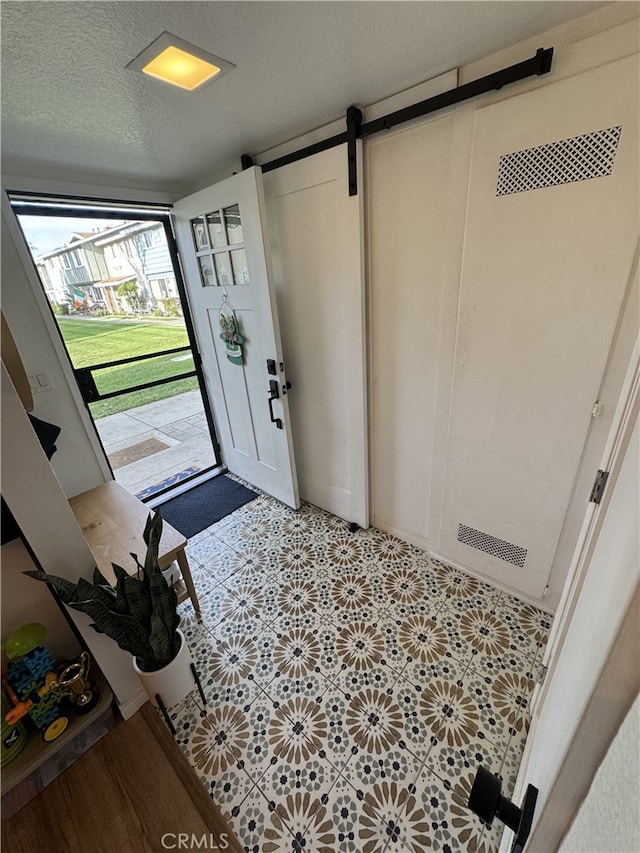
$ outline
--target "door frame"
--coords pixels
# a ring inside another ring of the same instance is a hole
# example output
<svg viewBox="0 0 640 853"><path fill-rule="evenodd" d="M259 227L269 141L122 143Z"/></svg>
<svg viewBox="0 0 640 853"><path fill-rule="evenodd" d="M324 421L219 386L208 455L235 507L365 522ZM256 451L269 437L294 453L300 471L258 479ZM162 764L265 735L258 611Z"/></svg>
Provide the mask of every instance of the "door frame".
<svg viewBox="0 0 640 853"><path fill-rule="evenodd" d="M93 416L79 386L76 369L73 364L36 267L17 214L62 218L103 219L110 215L125 219L157 222L162 225L181 303L187 336L194 360L194 370L202 400L215 459L215 463L211 468L192 475L179 483L180 491L191 480L198 480L224 467L211 406L204 379L201 356L191 314L191 309L183 276L170 214L171 204L162 204L155 213L153 203L90 198L73 195L55 195L7 190L2 202L12 214L6 220L16 226L16 246L28 257L33 275L29 279L58 353L61 365L71 388L79 412L88 418L87 432L96 453L96 457L107 479L115 479L114 474ZM50 199L51 205L44 204L33 210L26 209L28 204L27 197ZM142 502L157 502L159 497L166 497L164 492L145 497ZM25 204L25 210L19 210L21 202ZM69 205L66 209L59 206L65 203Z"/></svg>
<svg viewBox="0 0 640 853"><path fill-rule="evenodd" d="M640 411L640 338L638 338L635 347L599 469L609 473L602 502L598 504L588 502L583 525L566 581L562 597L554 619L543 661L547 668L544 685L537 685L532 701L532 713L535 714L547 695L550 678L553 674L579 598L618 477L624 456L629 445L634 424Z"/></svg>
<svg viewBox="0 0 640 853"><path fill-rule="evenodd" d="M570 741L566 755L558 769L539 816L536 820L528 846L531 851L557 849L569 828L618 729L636 698L640 685L640 672L637 665L638 614L640 605L640 584L636 583L616 634L612 639L605 665L588 686L587 702L574 732L569 733ZM520 798L527 780L534 742L539 732L541 715L552 685L567 634L584 586L613 495L640 414L640 335L636 340L600 466L609 475L601 504L587 504L584 521L544 657L547 669L542 685L536 685L532 699L532 723L514 789L514 802ZM501 853L510 849L510 834L505 831L500 848Z"/></svg>

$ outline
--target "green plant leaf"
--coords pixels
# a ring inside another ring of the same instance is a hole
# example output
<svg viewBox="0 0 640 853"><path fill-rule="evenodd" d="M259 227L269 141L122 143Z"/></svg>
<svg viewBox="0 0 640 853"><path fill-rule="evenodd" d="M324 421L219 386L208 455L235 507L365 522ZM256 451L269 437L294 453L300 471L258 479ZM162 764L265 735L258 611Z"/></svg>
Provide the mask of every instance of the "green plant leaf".
<svg viewBox="0 0 640 853"><path fill-rule="evenodd" d="M113 562L112 561L112 566L116 580L120 580L122 578L127 576L128 574L124 568Z"/></svg>
<svg viewBox="0 0 640 853"><path fill-rule="evenodd" d="M72 608L88 614L94 621L96 631L106 634L116 642L119 647L146 662L152 660L154 656L150 642L148 632L131 614L118 614L107 608L102 602L93 600L76 601L69 604Z"/></svg>
<svg viewBox="0 0 640 853"><path fill-rule="evenodd" d="M153 607L151 618L151 630L149 641L154 651L154 655L157 661L164 661L163 666L174 657L176 634L179 622L179 618L176 611L177 603L177 596L173 588L167 585L162 575L152 575L150 579L151 596Z"/></svg>
<svg viewBox="0 0 640 853"><path fill-rule="evenodd" d="M128 576L125 570L115 564L112 564L117 577L116 586L115 585L116 596L113 608L115 610L119 613L129 613L129 606L126 583Z"/></svg>
<svg viewBox="0 0 640 853"><path fill-rule="evenodd" d="M69 580L52 575L39 570L27 570L24 574L46 583L55 590L62 601L67 604L77 598L77 585Z"/></svg>
<svg viewBox="0 0 640 853"><path fill-rule="evenodd" d="M95 586L107 587L112 590L113 588L109 581L106 579L97 566L95 566L93 572L93 582Z"/></svg>
<svg viewBox="0 0 640 853"><path fill-rule="evenodd" d="M145 572L148 576L154 573L160 573L158 558L159 545L162 533L163 521L158 510L153 516L150 514L147 520L143 534L144 541L147 545L147 549L144 566Z"/></svg>
<svg viewBox="0 0 640 853"><path fill-rule="evenodd" d="M135 577L129 576L123 580L123 587L126 592L126 597L128 608L128 612L132 615L149 630L152 611L152 602L150 598L146 587L142 580Z"/></svg>
<svg viewBox="0 0 640 853"><path fill-rule="evenodd" d="M115 596L106 592L101 586L97 586L80 577L76 586L76 597L81 600L95 599L104 603L107 607L112 608L115 602Z"/></svg>
<svg viewBox="0 0 640 853"><path fill-rule="evenodd" d="M136 565L137 569L137 576L141 578L143 577L144 570L144 566L140 562L136 553L130 551L130 555L134 561Z"/></svg>

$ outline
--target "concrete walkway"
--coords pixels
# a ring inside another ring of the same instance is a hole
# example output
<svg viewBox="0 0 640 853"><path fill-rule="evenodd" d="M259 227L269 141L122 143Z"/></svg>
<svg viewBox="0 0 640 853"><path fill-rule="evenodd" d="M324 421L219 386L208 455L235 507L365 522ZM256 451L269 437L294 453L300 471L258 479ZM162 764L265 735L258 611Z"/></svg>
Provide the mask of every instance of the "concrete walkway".
<svg viewBox="0 0 640 853"><path fill-rule="evenodd" d="M190 391L98 419L95 422L106 452L110 458L116 480L134 494L182 474L190 469L203 470L215 464L214 454L200 392Z"/></svg>

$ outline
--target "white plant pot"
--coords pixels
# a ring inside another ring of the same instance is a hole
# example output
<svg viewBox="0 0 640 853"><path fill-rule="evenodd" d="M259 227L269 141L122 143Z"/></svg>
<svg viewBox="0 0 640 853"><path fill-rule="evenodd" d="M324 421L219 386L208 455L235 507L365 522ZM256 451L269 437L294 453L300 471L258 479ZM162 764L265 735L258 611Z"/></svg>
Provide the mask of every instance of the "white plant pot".
<svg viewBox="0 0 640 853"><path fill-rule="evenodd" d="M178 581L182 578L179 566L177 561L173 561L166 569L162 570L162 574L168 586L172 586Z"/></svg>
<svg viewBox="0 0 640 853"><path fill-rule="evenodd" d="M136 658L133 658L133 667L152 704L158 707L156 693L160 696L165 706L170 707L180 702L193 688L196 684L193 673L190 667L192 659L188 645L182 632L178 628L177 633L180 639L180 648L173 660L160 670L145 672L138 667Z"/></svg>

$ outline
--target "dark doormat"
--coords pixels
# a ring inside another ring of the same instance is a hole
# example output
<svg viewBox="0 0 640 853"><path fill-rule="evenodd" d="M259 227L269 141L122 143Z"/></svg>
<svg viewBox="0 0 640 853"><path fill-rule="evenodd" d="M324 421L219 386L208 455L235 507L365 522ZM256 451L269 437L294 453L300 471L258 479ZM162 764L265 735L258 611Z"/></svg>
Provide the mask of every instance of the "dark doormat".
<svg viewBox="0 0 640 853"><path fill-rule="evenodd" d="M162 518L189 539L242 506L258 497L258 493L251 490L225 476L218 476L166 502L159 507Z"/></svg>

